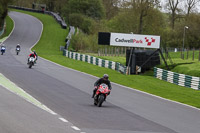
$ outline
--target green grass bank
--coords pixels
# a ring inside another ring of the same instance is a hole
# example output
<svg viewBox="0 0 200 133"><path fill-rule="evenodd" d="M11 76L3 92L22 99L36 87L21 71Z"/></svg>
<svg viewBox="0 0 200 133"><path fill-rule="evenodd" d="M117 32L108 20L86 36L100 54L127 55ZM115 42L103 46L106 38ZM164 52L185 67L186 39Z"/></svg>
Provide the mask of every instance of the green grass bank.
<svg viewBox="0 0 200 133"><path fill-rule="evenodd" d="M11 32L14 26L14 22L12 20L8 15L6 18L6 28L4 33L1 37L0 35L0 39L1 39L8 36Z"/></svg>
<svg viewBox="0 0 200 133"><path fill-rule="evenodd" d="M110 80L113 82L133 88L153 94L159 96L176 101L190 105L200 108L200 91L194 90L193 89L179 86L163 81L162 81L151 76L145 75L123 75L113 70L103 68L89 64L84 62L78 61L73 60L63 56L61 51L59 51L59 46L65 44L64 40L67 35L68 31L68 30L61 29L60 25L54 20L52 16L41 14L28 12L24 12L23 13L29 14L36 17L43 23L44 27L41 39L38 43L34 48L39 55L40 56L47 59L67 67L83 72L100 77L105 73L109 74L110 76ZM14 11L18 11L22 13L22 11L17 10ZM114 92L114 87L113 90Z"/></svg>

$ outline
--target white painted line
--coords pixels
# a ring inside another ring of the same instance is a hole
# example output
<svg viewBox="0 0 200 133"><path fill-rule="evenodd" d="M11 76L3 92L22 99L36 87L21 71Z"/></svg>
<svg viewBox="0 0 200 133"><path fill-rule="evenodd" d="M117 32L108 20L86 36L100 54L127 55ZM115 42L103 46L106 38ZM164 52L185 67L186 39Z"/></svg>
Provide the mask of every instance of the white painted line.
<svg viewBox="0 0 200 133"><path fill-rule="evenodd" d="M200 109L196 107L189 105L185 104L175 101L168 99L158 96L145 92L138 90L137 90L133 88L127 87L116 83L112 83L119 86L124 87L128 89L132 90L145 94L158 98L163 100L178 104L188 107L195 109L200 111Z"/></svg>
<svg viewBox="0 0 200 133"><path fill-rule="evenodd" d="M19 92L15 91L0 83L1 87L2 86L11 92L21 97L27 101L40 108L52 114L52 115L56 115L58 114L54 112L46 106L36 99L29 94L21 88L14 83L9 79L2 74L0 72L0 76L5 79L11 84L17 88L19 90L25 94L26 96L22 96L24 95ZM29 98L25 97L28 96ZM29 99L30 97L32 99Z"/></svg>
<svg viewBox="0 0 200 133"><path fill-rule="evenodd" d="M75 130L80 131L80 129L79 128L75 126L71 126L71 128L73 128Z"/></svg>
<svg viewBox="0 0 200 133"><path fill-rule="evenodd" d="M66 123L69 122L65 119L60 117L59 119L64 122Z"/></svg>

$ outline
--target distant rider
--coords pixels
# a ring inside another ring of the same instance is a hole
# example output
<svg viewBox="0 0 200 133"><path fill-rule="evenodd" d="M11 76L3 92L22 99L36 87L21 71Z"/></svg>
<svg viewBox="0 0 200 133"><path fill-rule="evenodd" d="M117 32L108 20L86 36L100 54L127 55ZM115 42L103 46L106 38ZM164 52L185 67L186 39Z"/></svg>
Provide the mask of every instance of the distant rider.
<svg viewBox="0 0 200 133"><path fill-rule="evenodd" d="M17 44L16 49L19 48L20 50L20 44Z"/></svg>
<svg viewBox="0 0 200 133"><path fill-rule="evenodd" d="M1 44L1 49L6 47L5 46L4 44Z"/></svg>
<svg viewBox="0 0 200 133"><path fill-rule="evenodd" d="M95 95L99 85L103 83L107 85L108 85L108 89L111 90L112 89L110 81L107 79L109 78L108 74L104 74L103 77L97 80L94 85L95 89L94 88L92 97L93 99ZM109 92L109 94L110 94L110 93Z"/></svg>
<svg viewBox="0 0 200 133"><path fill-rule="evenodd" d="M6 48L4 44L1 44L1 51L2 53L5 52Z"/></svg>

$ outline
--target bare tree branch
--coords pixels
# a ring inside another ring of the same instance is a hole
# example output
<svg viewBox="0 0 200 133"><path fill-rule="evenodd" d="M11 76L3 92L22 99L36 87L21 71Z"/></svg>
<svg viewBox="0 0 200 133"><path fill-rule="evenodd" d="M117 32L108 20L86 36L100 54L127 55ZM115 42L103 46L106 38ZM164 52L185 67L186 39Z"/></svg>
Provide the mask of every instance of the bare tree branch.
<svg viewBox="0 0 200 133"><path fill-rule="evenodd" d="M194 9L196 4L199 2L200 2L200 0L188 0L186 1L187 7L187 15L189 15L190 14L192 9Z"/></svg>

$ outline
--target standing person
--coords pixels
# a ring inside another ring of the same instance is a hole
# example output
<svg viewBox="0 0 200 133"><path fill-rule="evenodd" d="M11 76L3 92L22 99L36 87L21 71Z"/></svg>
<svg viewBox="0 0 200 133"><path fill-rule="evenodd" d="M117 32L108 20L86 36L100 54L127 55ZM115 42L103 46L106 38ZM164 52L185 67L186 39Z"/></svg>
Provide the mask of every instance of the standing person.
<svg viewBox="0 0 200 133"><path fill-rule="evenodd" d="M107 79L109 78L108 74L104 74L103 77L97 80L94 85L95 89L94 88L92 97L93 99L95 95L99 85L103 83L107 85L108 85L108 89L111 90L112 89L110 81Z"/></svg>

